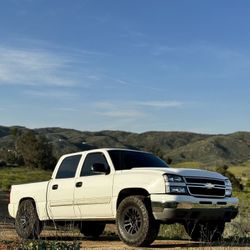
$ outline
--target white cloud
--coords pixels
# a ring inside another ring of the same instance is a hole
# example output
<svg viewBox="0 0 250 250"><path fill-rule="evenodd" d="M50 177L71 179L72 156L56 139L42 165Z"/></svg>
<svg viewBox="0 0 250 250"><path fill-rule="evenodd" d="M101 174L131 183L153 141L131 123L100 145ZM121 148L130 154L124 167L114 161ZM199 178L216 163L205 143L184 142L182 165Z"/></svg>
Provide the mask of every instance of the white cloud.
<svg viewBox="0 0 250 250"><path fill-rule="evenodd" d="M183 103L178 101L147 101L143 102L135 102L135 104L142 106L146 106L154 108L174 108L183 106Z"/></svg>
<svg viewBox="0 0 250 250"><path fill-rule="evenodd" d="M120 86L125 87L129 87L131 89L150 90L156 92L160 92L164 91L164 89L152 86L153 87L144 84L146 83L141 82L126 80L109 76L107 75L102 75L103 79L106 79L110 81L108 82L112 82L116 84L112 85L114 89L115 88L120 87Z"/></svg>
<svg viewBox="0 0 250 250"><path fill-rule="evenodd" d="M96 81L100 81L101 80L101 76L92 74L91 75L87 75L86 78L90 80Z"/></svg>
<svg viewBox="0 0 250 250"><path fill-rule="evenodd" d="M73 86L79 83L76 77L71 75L70 64L71 64L71 60L48 51L40 50L30 50L24 49L10 48L4 47L0 45L0 85L15 85L38 86Z"/></svg>
<svg viewBox="0 0 250 250"><path fill-rule="evenodd" d="M61 107L57 108L54 108L54 110L62 112L74 112L79 111L77 109L69 107Z"/></svg>
<svg viewBox="0 0 250 250"><path fill-rule="evenodd" d="M141 112L134 110L120 110L116 109L118 110L107 111L109 112L104 112L100 113L101 115L109 117L118 118L124 118L122 119L127 118L125 119L130 118L136 118L141 117L146 115L142 112Z"/></svg>
<svg viewBox="0 0 250 250"><path fill-rule="evenodd" d="M123 110L129 108L134 109L142 107L162 108L172 108L181 107L185 104L183 102L177 101L134 101L120 102L105 101L101 102L97 102L93 103L93 106L97 108L104 109L116 109L118 108Z"/></svg>
<svg viewBox="0 0 250 250"><path fill-rule="evenodd" d="M114 102L104 101L102 102L97 102L92 104L94 108L97 112L95 112L99 115L109 117L124 119L132 119L145 116L147 114L140 110L129 102Z"/></svg>
<svg viewBox="0 0 250 250"><path fill-rule="evenodd" d="M107 109L113 109L116 105L113 103L106 101L99 101L101 102L97 102L93 103L94 108Z"/></svg>
<svg viewBox="0 0 250 250"><path fill-rule="evenodd" d="M39 97L56 98L71 98L76 97L76 94L68 92L69 91L54 90L50 90L46 91L42 90L43 91L33 90L27 90L23 92L24 94L35 97Z"/></svg>
<svg viewBox="0 0 250 250"><path fill-rule="evenodd" d="M101 102L97 102L92 104L95 109L97 110L98 115L109 117L127 119L134 119L140 117L144 117L148 116L151 112L148 112L147 108L175 108L180 107L184 105L184 103L176 101L141 101L114 102L105 101Z"/></svg>
<svg viewBox="0 0 250 250"><path fill-rule="evenodd" d="M151 55L156 56L164 56L167 60L167 56L170 55L175 57L179 60L185 60L189 57L194 61L195 59L196 64L200 64L206 63L206 71L209 77L212 73L208 71L213 67L216 71L216 76L220 76L224 73L224 76L239 75L243 73L247 73L248 75L250 64L250 54L248 50L236 49L222 47L211 44L204 42L199 43L180 46L156 45L151 45ZM164 69L175 70L180 69L178 65L174 64L168 65L170 64L165 62L160 66ZM197 75L197 72L194 73Z"/></svg>
<svg viewBox="0 0 250 250"><path fill-rule="evenodd" d="M159 46L154 46L152 50L152 55L157 56L159 56L167 53L177 51L175 50L180 50L180 48L171 47L166 45L157 45Z"/></svg>

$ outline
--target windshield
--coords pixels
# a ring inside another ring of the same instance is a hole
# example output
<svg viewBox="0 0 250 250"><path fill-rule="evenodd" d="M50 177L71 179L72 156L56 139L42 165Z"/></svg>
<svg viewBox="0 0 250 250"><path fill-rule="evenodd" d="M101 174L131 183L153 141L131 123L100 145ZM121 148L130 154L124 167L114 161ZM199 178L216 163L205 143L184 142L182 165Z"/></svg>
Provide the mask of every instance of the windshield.
<svg viewBox="0 0 250 250"><path fill-rule="evenodd" d="M152 154L144 152L133 151L119 150L110 150L109 153L110 156L114 166L116 170L121 170L135 168L150 167L161 168L165 168L169 166L164 162L164 161Z"/></svg>

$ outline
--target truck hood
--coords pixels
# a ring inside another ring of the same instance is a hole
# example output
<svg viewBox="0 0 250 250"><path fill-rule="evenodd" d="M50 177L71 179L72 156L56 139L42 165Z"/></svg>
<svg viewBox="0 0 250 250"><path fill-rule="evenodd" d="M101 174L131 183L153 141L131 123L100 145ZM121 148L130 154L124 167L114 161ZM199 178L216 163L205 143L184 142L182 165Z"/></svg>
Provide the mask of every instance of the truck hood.
<svg viewBox="0 0 250 250"><path fill-rule="evenodd" d="M210 178L221 179L225 180L227 178L222 175L216 172L209 171L205 170L195 169L177 168L155 168L151 167L153 168L134 168L129 171L136 171L136 172L140 171L149 172L149 173L153 171L154 172L159 172L162 174L166 173L170 174L174 174L186 177L199 177Z"/></svg>

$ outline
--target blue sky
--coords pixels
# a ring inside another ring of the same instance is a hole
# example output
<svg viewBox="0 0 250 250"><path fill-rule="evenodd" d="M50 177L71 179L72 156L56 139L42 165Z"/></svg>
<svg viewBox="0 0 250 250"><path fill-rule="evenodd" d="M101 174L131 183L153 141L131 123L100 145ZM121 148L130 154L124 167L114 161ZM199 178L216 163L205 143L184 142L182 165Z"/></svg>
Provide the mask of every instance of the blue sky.
<svg viewBox="0 0 250 250"><path fill-rule="evenodd" d="M189 131L201 133L229 133L237 131L250 131L250 2L241 0L237 1L223 0L218 1L198 0L180 1L156 0L52 0L7 0L0 3L0 125L20 125L32 128L61 126L60 127L94 131L107 129L122 130L137 132L152 131Z"/></svg>

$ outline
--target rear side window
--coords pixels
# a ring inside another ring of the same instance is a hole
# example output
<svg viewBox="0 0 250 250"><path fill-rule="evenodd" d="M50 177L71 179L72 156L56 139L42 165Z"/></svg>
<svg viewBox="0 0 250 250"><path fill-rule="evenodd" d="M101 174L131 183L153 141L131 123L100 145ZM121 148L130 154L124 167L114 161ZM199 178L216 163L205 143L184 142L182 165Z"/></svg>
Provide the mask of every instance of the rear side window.
<svg viewBox="0 0 250 250"><path fill-rule="evenodd" d="M73 155L75 156L71 156L67 157L64 159L59 167L56 177L56 179L69 178L74 178L76 173L77 167L81 158L81 155Z"/></svg>
<svg viewBox="0 0 250 250"><path fill-rule="evenodd" d="M116 150L112 150L108 152L110 153L109 154L112 160L113 164L115 168L115 170L122 170L123 166L122 167L122 162L121 158L122 156L121 151Z"/></svg>

